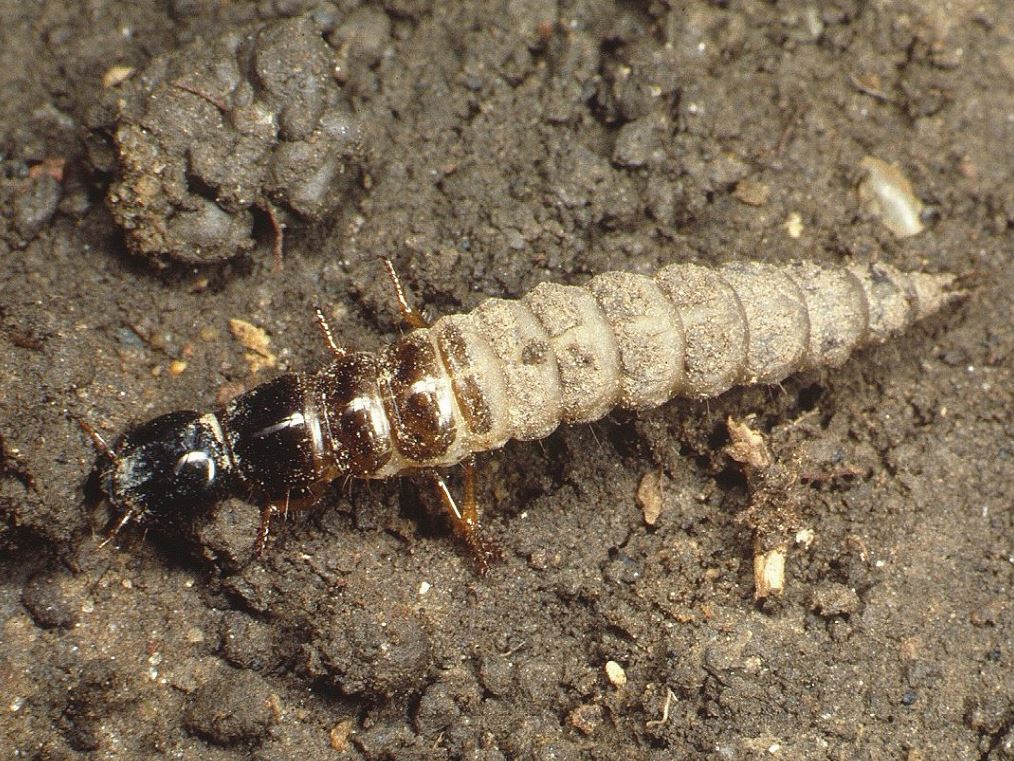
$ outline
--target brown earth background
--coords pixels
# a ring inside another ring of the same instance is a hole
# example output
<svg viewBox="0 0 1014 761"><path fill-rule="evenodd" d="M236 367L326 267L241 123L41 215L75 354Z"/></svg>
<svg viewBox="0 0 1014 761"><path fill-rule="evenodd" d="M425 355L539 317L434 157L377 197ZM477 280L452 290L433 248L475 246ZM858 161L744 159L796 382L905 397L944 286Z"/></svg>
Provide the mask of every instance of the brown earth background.
<svg viewBox="0 0 1014 761"><path fill-rule="evenodd" d="M949 759L1014 759L1014 462L1011 359L1014 346L1014 5L1006 0L644 3L390 0L362 10L356 2L3 2L0 12L0 757L35 759ZM485 295L517 296L544 280L579 284L599 270L649 272L670 261L885 261L902 268L959 273L971 296L884 346L862 350L842 370L809 372L775 387L737 389L709 402L675 401L654 411L622 414L484 456L478 470L487 526L505 556L486 578L477 576L425 487L404 480L336 485L319 506L284 523L265 559L246 564L258 510L234 499L190 535L166 538L130 532L99 549L107 509L94 486L95 453L76 420L89 420L106 436L173 408L207 409L284 369L311 370L328 358L311 315L323 303L343 344L374 350L398 334L397 312L377 256L392 256L409 288L432 315L473 308ZM353 55L342 86L366 140L336 211L310 221L288 213L282 270L275 266L271 220L253 208L253 246L233 259L197 266L131 253L103 198L117 171L96 161L90 109L115 90L113 80L191 42L313 11L344 27ZM924 205L924 232L899 241L858 202L859 163L868 154L899 165ZM728 417L749 420L795 477L785 499L758 519L741 469L724 454ZM755 602L752 562L756 521L791 536L783 597ZM649 527L635 495L645 475L660 473L661 516ZM254 358L229 328L238 318L264 331L271 344ZM606 676L607 660L621 664L625 685Z"/></svg>

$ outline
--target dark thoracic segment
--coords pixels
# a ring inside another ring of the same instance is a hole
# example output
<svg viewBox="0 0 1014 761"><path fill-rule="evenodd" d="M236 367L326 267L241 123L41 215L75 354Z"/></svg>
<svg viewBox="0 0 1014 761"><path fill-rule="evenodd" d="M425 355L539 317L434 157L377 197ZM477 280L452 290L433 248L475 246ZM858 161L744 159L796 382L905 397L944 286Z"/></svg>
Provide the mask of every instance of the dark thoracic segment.
<svg viewBox="0 0 1014 761"><path fill-rule="evenodd" d="M310 383L305 375L285 374L235 398L218 415L235 465L244 483L256 493L270 499L304 498L312 486L319 482L325 472L327 452L315 397L307 387Z"/></svg>

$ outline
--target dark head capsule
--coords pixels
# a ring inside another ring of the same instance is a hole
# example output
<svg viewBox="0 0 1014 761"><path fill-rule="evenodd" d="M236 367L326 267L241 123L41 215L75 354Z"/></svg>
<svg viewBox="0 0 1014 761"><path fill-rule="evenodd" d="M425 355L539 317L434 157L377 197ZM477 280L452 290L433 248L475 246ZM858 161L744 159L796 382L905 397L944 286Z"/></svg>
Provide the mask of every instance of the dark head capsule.
<svg viewBox="0 0 1014 761"><path fill-rule="evenodd" d="M161 527L174 526L181 521L206 511L230 493L234 481L232 462L216 415L187 411L178 411L154 419L127 432L114 447L111 461L103 473L103 485L111 503L119 513L119 526L132 521Z"/></svg>

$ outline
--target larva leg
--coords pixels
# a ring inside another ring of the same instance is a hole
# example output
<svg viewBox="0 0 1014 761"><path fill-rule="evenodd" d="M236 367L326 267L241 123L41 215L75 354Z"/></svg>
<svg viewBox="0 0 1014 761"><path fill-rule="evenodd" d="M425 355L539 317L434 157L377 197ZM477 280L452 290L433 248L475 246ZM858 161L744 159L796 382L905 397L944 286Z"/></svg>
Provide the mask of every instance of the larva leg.
<svg viewBox="0 0 1014 761"><path fill-rule="evenodd" d="M267 215L271 225L274 236L272 250L274 263L273 268L273 272L277 274L281 273L283 269L284 236L285 224L279 217L278 211L272 203L264 197L260 203L261 207Z"/></svg>
<svg viewBox="0 0 1014 761"><path fill-rule="evenodd" d="M426 328L431 325L422 313L409 303L403 286L391 260L385 257L382 261L394 288L402 318L411 329Z"/></svg>
<svg viewBox="0 0 1014 761"><path fill-rule="evenodd" d="M479 525L479 513L475 490L475 474L474 459L470 457L462 463L464 471L464 480L463 509L461 515L463 525L469 533L478 539Z"/></svg>
<svg viewBox="0 0 1014 761"><path fill-rule="evenodd" d="M111 461L116 459L116 455L113 449L90 423L83 419L75 417L74 418L82 430L90 439L99 456L107 459Z"/></svg>
<svg viewBox="0 0 1014 761"><path fill-rule="evenodd" d="M437 490L450 518L455 531L467 545L472 553L480 574L485 575L488 571L492 562L499 558L499 551L482 536L479 522L474 480L474 461L470 458L463 463L464 473L464 492L461 508L455 501L443 477L435 472L428 474Z"/></svg>
<svg viewBox="0 0 1014 761"><path fill-rule="evenodd" d="M265 550L269 539L271 523L280 513L276 504L270 502L261 507L260 521L254 545L253 553L253 557L257 558L261 557Z"/></svg>
<svg viewBox="0 0 1014 761"><path fill-rule="evenodd" d="M316 320L324 339L335 358L340 359L345 356L346 350L336 344L332 331L320 306L316 305L314 308Z"/></svg>
<svg viewBox="0 0 1014 761"><path fill-rule="evenodd" d="M492 563L501 559L502 555L499 548L484 535L480 526L478 505L475 488L475 463L474 458L470 457L463 462L464 474L464 482L463 507L462 514L465 525L469 527L465 539L476 560L477 566L481 575L487 573Z"/></svg>
<svg viewBox="0 0 1014 761"><path fill-rule="evenodd" d="M268 502L261 509L259 526L254 545L253 557L257 558L261 556L266 548L270 537L272 521L279 517L286 518L292 512L304 510L316 504L326 489L326 484L320 483L310 488L302 495L292 500L291 493L287 493L284 502L280 505L274 502Z"/></svg>

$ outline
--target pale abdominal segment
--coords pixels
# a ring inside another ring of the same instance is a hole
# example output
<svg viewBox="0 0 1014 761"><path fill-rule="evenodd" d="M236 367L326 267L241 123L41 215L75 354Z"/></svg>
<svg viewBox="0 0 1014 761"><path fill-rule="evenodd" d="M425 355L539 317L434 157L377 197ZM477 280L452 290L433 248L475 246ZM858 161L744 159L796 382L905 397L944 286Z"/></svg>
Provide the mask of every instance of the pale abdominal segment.
<svg viewBox="0 0 1014 761"><path fill-rule="evenodd" d="M782 266L750 262L711 269L693 265L672 265L649 277L620 272L596 276L585 287L544 283L518 301L490 299L470 314L447 316L417 333L437 342L449 380L441 385L454 391L456 430L468 441L451 445L433 459L408 461L407 465L451 464L467 454L500 446L508 440L542 438L562 423L592 422L616 408L653 408L675 396L710 397L741 383L776 383L794 372L818 366L838 366L860 345L880 342L937 309L951 297L949 275L906 274L884 264L829 269L806 261Z"/></svg>

